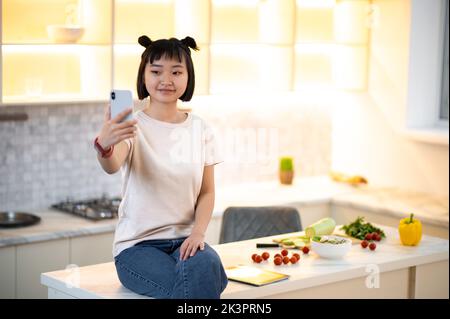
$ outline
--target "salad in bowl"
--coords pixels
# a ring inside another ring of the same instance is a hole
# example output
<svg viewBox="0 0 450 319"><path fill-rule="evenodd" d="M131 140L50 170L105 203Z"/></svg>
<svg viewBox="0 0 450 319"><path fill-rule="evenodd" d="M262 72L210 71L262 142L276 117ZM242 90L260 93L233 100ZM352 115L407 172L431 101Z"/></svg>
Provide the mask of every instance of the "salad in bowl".
<svg viewBox="0 0 450 319"><path fill-rule="evenodd" d="M318 254L321 257L331 259L336 259L344 257L351 249L352 245L352 241L350 239L338 236L330 235L322 236L314 236L311 241L311 250Z"/></svg>

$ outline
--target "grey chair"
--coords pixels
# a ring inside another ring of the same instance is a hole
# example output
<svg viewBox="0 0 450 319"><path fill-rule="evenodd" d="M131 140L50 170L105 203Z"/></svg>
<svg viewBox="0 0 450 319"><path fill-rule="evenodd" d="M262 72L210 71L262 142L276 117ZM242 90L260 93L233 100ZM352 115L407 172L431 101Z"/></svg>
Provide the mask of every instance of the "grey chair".
<svg viewBox="0 0 450 319"><path fill-rule="evenodd" d="M275 235L285 233L301 231L302 227L298 210L294 207L278 206L264 206L262 207L229 207L224 211L219 240L220 244L225 243Z"/></svg>

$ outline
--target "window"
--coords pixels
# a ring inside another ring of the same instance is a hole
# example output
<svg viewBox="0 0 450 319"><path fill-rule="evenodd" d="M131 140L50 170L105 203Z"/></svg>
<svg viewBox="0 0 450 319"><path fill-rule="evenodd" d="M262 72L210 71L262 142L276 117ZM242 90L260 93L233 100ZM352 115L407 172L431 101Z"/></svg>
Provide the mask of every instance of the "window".
<svg viewBox="0 0 450 319"><path fill-rule="evenodd" d="M442 67L443 65L442 82L441 99L440 112L440 120L448 122L449 118L449 87L448 89L449 83L449 42L448 38L449 34L449 8L447 0L445 3L446 9L445 17L444 24L445 22L444 43L444 49L443 62Z"/></svg>
<svg viewBox="0 0 450 319"><path fill-rule="evenodd" d="M448 69L449 65L448 58L448 10L447 6L448 0L425 1L419 0L411 0L411 13L409 39L408 85L405 126L404 135L420 142L449 145L448 124Z"/></svg>

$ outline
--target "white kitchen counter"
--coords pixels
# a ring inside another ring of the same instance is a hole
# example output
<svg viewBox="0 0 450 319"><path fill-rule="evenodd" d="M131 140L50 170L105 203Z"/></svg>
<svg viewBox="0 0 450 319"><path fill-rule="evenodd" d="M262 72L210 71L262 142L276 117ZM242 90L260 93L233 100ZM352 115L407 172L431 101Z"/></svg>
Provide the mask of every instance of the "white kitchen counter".
<svg viewBox="0 0 450 319"><path fill-rule="evenodd" d="M402 191L394 188L377 188L369 186L354 187L344 184L331 181L328 176L295 178L293 185L281 185L278 181L266 182L245 183L216 189L216 197L213 217L220 218L227 207L232 206L238 206L291 205L297 207L302 207L321 204L355 208L397 218L398 220L411 212L425 224L435 225L448 231L449 221L448 197ZM93 221L65 213L50 209L32 212L42 218L41 223L33 226L14 229L0 229L0 248L10 246L50 240L114 232L117 219L98 221Z"/></svg>
<svg viewBox="0 0 450 319"><path fill-rule="evenodd" d="M449 268L448 264L449 242L443 239L424 235L419 246L413 247L402 246L396 229L381 225L376 225L385 231L387 238L378 244L376 250L363 249L358 245L354 245L348 255L339 260L329 260L321 258L312 251L307 255L302 254L299 264L291 265L275 266L271 261L258 264L251 262L250 257L252 253L268 251L273 255L279 248L256 249L255 242L271 242L273 238L286 236L287 234L213 246L220 256L225 267L244 264L285 273L291 276L288 280L260 287L255 287L240 283L230 281L222 295L222 299L233 298L377 298L448 298L449 285L448 274ZM119 283L113 262L90 266L41 274L41 283L49 288L49 298L148 298L133 293ZM300 251L291 249L291 253Z"/></svg>
<svg viewBox="0 0 450 319"><path fill-rule="evenodd" d="M37 212L30 212L41 217L41 223L32 226L16 228L0 228L0 248L9 246L26 244L36 242L40 242L58 239L114 232L117 221L117 219L111 219L98 221L94 221L83 218L67 213L49 209Z"/></svg>

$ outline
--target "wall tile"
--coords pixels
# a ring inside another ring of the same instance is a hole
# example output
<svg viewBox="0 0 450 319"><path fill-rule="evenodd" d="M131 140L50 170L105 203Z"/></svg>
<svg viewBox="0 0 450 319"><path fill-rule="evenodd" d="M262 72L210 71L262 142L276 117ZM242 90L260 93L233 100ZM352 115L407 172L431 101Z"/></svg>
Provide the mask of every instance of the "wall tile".
<svg viewBox="0 0 450 319"><path fill-rule="evenodd" d="M0 122L0 210L31 210L48 208L52 204L69 198L82 199L101 196L104 192L114 197L120 193L120 178L119 174L111 176L104 173L96 161L95 154L90 142L95 136L101 124L103 104L98 104L71 105L41 105L9 107L0 110L5 113L26 112L30 119L25 122ZM99 112L101 116L91 116Z"/></svg>
<svg viewBox="0 0 450 319"><path fill-rule="evenodd" d="M102 123L104 106L102 102L93 104L41 105L9 107L1 109L1 113L25 112L30 116L27 122L0 122L0 211L9 210L28 210L45 209L55 203L69 198L77 200L99 197L105 194L111 196L119 196L121 189L121 174L109 175L103 171L97 161L92 142ZM306 176L327 174L331 161L331 122L327 112L318 110L314 105L299 105L295 103L274 109L253 107L248 107L249 101L243 100L243 105L228 109L221 104L212 104L207 107L193 107L193 112L205 119L225 137L227 130L232 132L248 129L253 130L275 128L279 134L279 155L287 154L295 158L296 176ZM252 163L227 161L216 167L216 183L218 187L240 182L277 180L278 160L267 159Z"/></svg>

